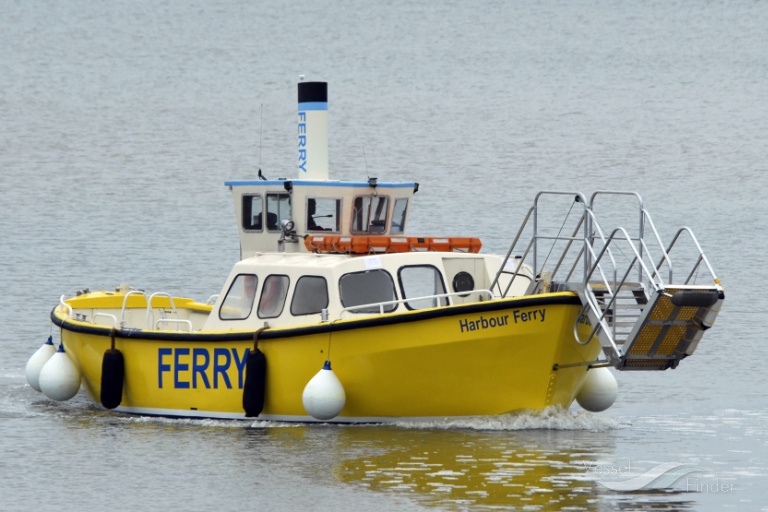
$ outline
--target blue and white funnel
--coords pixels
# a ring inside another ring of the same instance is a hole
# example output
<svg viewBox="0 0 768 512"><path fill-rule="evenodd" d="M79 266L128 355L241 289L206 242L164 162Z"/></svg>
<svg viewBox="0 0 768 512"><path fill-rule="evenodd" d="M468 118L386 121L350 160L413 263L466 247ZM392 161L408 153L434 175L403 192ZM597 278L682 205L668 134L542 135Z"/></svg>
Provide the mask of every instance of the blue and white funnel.
<svg viewBox="0 0 768 512"><path fill-rule="evenodd" d="M298 119L299 179L327 180L329 176L328 169L328 115L327 82L299 82L298 87Z"/></svg>

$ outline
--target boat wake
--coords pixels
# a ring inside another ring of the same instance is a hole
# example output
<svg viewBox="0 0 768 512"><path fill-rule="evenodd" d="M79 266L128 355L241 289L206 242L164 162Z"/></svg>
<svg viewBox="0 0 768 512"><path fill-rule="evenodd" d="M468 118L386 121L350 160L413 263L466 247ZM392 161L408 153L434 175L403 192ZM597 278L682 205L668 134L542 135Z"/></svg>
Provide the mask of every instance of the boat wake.
<svg viewBox="0 0 768 512"><path fill-rule="evenodd" d="M161 424L177 426L203 427L206 428L218 428L241 429L245 428L256 429L279 428L289 428L306 427L309 423L298 423L271 421L254 421L247 419L224 419L202 418L180 418L156 416L125 416L121 418L132 423L147 424Z"/></svg>
<svg viewBox="0 0 768 512"><path fill-rule="evenodd" d="M540 411L530 411L490 416L420 420L403 420L390 423L377 423L355 424L285 422L276 421L187 418L172 418L152 416L121 416L122 420L133 423L170 424L177 426L192 426L212 428L259 429L311 427L315 428L374 428L384 426L392 426L405 429L432 430L522 431L529 430L574 431L600 431L617 430L627 425L626 421L580 410L576 412L560 407L550 407Z"/></svg>
<svg viewBox="0 0 768 512"><path fill-rule="evenodd" d="M389 423L369 423L359 424L337 423L312 423L253 420L210 419L200 418L173 418L157 416L135 416L131 415L119 416L121 420L132 423L185 425L212 428L259 429L308 427L317 428L374 428L384 426L391 426L407 429L432 430L522 431L529 430L578 431L603 431L619 429L627 425L627 421L584 411L575 412L561 407L550 407L540 411L530 411L490 416L477 416L473 417L417 420L402 420Z"/></svg>
<svg viewBox="0 0 768 512"><path fill-rule="evenodd" d="M461 418L447 418L443 420L417 421L407 421L397 422L396 425L403 428L428 429L461 429L499 431L543 430L569 430L602 431L620 429L624 423L618 419L583 411L576 412L557 406L546 408L540 411L528 411L498 415Z"/></svg>

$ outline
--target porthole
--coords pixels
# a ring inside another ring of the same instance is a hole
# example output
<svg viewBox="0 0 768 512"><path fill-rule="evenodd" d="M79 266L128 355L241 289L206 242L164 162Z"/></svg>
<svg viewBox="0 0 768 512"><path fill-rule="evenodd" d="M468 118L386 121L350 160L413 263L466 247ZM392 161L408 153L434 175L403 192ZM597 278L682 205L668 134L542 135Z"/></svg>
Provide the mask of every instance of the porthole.
<svg viewBox="0 0 768 512"><path fill-rule="evenodd" d="M471 274L464 271L460 271L453 277L452 285L454 292L468 292L474 290L474 280ZM465 297L469 295L469 293L459 295Z"/></svg>

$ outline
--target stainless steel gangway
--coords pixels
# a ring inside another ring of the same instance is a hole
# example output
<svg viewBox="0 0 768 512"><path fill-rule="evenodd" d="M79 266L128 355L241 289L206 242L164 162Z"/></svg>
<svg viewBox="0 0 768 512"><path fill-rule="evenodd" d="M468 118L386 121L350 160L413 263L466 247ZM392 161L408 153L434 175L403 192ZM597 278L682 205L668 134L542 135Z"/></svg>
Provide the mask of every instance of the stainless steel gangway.
<svg viewBox="0 0 768 512"><path fill-rule="evenodd" d="M537 195L522 224L490 289L502 297L506 296L511 284L523 262L531 267L536 277L526 293L533 294L568 290L578 293L582 303L582 309L574 325L575 342L586 344L598 338L607 363L620 370L663 370L677 367L680 361L694 352L705 331L713 325L724 300L724 291L692 230L686 226L677 230L668 244L664 244L640 196L635 192L601 191L593 193L588 200L582 193L543 191ZM559 224L552 224L550 200L562 202L571 199L569 208ZM601 212L599 221L595 211L598 199L622 206L618 216ZM633 227L610 226L618 220L637 224Z"/></svg>

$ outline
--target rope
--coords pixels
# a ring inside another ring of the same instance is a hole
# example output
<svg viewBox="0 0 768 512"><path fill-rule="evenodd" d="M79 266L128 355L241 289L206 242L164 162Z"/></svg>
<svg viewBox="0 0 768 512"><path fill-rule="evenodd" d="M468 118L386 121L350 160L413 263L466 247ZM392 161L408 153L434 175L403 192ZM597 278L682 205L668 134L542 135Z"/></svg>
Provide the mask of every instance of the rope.
<svg viewBox="0 0 768 512"><path fill-rule="evenodd" d="M334 320L330 322L329 327L329 332L328 330L329 335L328 342L328 346L326 360L330 360L331 345L332 335L332 329L333 325L336 320Z"/></svg>
<svg viewBox="0 0 768 512"><path fill-rule="evenodd" d="M255 331L253 336L254 344L253 348L254 352L259 349L258 348L258 339L261 332L269 328L265 326L263 326Z"/></svg>

